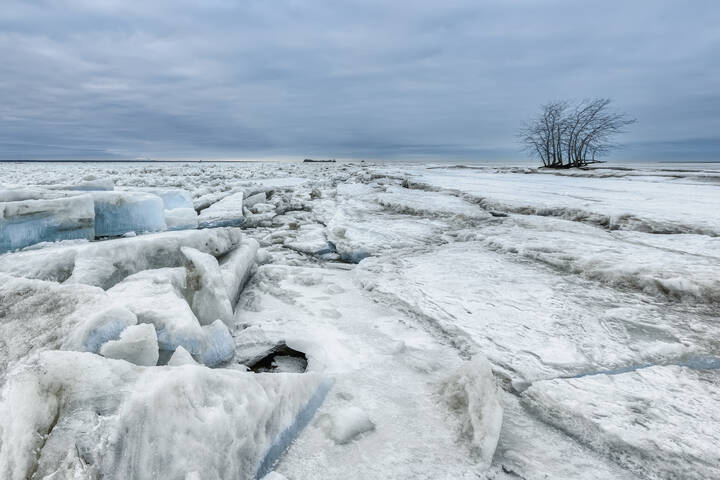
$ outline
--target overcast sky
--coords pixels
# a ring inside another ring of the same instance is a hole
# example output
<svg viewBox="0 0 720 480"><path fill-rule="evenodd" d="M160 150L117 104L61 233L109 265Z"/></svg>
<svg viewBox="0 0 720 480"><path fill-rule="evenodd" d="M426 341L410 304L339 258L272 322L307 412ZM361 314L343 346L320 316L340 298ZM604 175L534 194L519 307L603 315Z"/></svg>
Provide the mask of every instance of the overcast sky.
<svg viewBox="0 0 720 480"><path fill-rule="evenodd" d="M627 147L612 156L616 159L673 160L720 160L720 1L602 1L356 0L144 0L3 0L0 12L0 158L119 158L194 159L334 157L338 158L464 160L510 160L523 158L513 136L523 122L546 100L611 97L616 107L639 120L621 140Z"/></svg>

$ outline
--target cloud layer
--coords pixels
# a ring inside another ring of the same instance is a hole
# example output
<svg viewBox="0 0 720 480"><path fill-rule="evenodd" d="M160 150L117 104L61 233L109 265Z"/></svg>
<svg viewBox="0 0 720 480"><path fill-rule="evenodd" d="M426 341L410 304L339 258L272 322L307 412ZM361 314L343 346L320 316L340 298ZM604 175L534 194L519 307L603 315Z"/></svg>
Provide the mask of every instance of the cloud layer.
<svg viewBox="0 0 720 480"><path fill-rule="evenodd" d="M622 140L628 147L614 156L619 159L672 160L720 160L720 28L720 4L714 1L614 1L592 2L523 0L509 1L411 1L189 0L124 1L120 0L4 1L0 19L0 158L220 158L318 157L393 159L501 160L523 158L513 140L516 129L545 100L605 96L640 121Z"/></svg>

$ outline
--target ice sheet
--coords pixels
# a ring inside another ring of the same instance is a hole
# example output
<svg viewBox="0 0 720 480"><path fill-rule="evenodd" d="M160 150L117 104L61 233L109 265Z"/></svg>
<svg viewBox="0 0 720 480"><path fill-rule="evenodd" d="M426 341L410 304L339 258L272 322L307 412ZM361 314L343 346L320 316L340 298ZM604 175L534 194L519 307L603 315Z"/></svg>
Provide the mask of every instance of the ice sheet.
<svg viewBox="0 0 720 480"><path fill-rule="evenodd" d="M52 242L71 239L92 239L95 234L95 217L93 199L88 196L84 195L75 197L44 200L29 200L0 203L0 253L22 248L36 243L48 241Z"/></svg>

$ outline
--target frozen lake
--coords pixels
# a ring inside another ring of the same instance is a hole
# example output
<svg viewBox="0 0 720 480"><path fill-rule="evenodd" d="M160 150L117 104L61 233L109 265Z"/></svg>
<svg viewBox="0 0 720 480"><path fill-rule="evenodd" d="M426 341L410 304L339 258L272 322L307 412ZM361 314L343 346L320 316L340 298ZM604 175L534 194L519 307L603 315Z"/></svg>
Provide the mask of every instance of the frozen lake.
<svg viewBox="0 0 720 480"><path fill-rule="evenodd" d="M720 477L720 165L642 164L547 172L528 166L371 163L147 163L0 163L0 478L339 479L704 479Z"/></svg>

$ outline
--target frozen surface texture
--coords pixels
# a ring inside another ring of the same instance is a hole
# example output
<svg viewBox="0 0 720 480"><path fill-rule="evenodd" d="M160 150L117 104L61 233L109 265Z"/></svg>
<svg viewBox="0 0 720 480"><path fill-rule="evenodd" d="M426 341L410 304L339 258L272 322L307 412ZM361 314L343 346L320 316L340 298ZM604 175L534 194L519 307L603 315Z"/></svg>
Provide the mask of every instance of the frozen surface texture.
<svg viewBox="0 0 720 480"><path fill-rule="evenodd" d="M2 219L36 215L69 228L60 236L33 220L19 224L22 242L6 246L0 257L0 477L11 479L283 479L661 480L719 478L720 358L720 215L720 170L710 165L640 165L560 171L510 166L386 163L149 163L0 164ZM8 222L0 223L0 241L8 242Z"/></svg>
<svg viewBox="0 0 720 480"><path fill-rule="evenodd" d="M95 216L93 199L87 196L43 200L31 200L0 202L0 253L22 248L33 244L45 241L58 241L72 239L92 239L95 234Z"/></svg>
<svg viewBox="0 0 720 480"><path fill-rule="evenodd" d="M129 479L152 478L184 479L188 472L202 472L201 478L253 478L267 453L286 430L293 425L322 384L322 378L317 375L259 375L228 370L213 370L199 366L138 367L126 362L107 359L88 353L46 352L30 359L13 371L3 388L0 408L0 474L7 480L21 480L34 475L40 478L74 477L79 478L120 478Z"/></svg>
<svg viewBox="0 0 720 480"><path fill-rule="evenodd" d="M720 440L720 422L716 416L707 414L720 410L720 370L696 370L675 366L644 368L616 375L596 375L579 378L549 380L536 383L523 394L523 401L545 420L632 470L644 478L663 478L704 479L720 477L720 454L716 448Z"/></svg>

